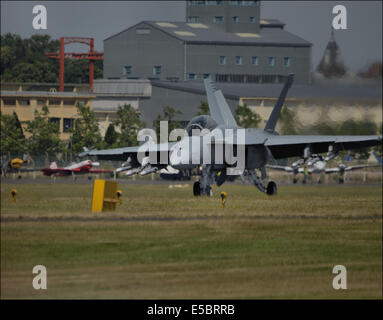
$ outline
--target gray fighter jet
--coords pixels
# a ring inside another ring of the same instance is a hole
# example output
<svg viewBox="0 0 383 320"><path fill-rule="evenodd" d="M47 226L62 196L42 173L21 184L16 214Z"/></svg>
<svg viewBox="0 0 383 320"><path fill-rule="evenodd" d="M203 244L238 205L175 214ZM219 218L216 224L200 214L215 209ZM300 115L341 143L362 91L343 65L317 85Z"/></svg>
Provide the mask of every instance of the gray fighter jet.
<svg viewBox="0 0 383 320"><path fill-rule="evenodd" d="M186 135L179 141L157 144L150 140L140 146L105 150L88 150L79 156L95 156L100 160L107 160L126 161L118 171L124 172L128 175L135 174L143 175L156 172L168 166L181 170L200 168L201 174L200 180L194 183L193 191L194 195L211 195L211 186L214 182L219 186L234 175L247 176L250 182L256 186L259 190L269 195L276 194L277 190L276 182L267 181L266 164L274 159L293 157L300 157L307 160L312 155L326 152L330 155L336 155L339 151L374 146L382 143L382 136L375 135L363 136L278 135L275 129L284 101L293 81L294 75L290 74L286 79L278 100L272 111L264 129L244 129L238 126L222 93L210 79L205 79L204 83L211 116L197 116L190 121L186 128ZM220 153L225 153L225 158L222 162L219 156ZM226 157L227 153L232 155Z"/></svg>

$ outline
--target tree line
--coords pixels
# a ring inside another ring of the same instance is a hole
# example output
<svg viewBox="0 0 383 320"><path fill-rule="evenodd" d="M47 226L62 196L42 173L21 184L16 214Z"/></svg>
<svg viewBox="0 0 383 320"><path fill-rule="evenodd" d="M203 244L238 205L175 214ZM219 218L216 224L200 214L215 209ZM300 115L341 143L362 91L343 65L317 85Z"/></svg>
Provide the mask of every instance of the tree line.
<svg viewBox="0 0 383 320"><path fill-rule="evenodd" d="M130 105L124 105L119 107L117 113L117 120L110 124L104 138L101 135L98 122L93 111L88 107L81 104L77 104L77 117L74 122L73 128L69 129L70 137L67 141L60 140L60 130L57 122L53 122L50 116L49 107L43 106L40 111L36 109L34 115L34 119L30 121L26 121L24 128L21 124L16 113L9 115L1 113L1 120L0 128L1 138L1 153L2 157L20 156L27 154L34 156L39 156L43 155L47 158L54 157L61 153L77 154L83 151L83 147L92 148L109 148L135 145L137 140L137 131L141 128L146 127L144 123L140 121L138 112ZM114 129L118 127L118 132Z"/></svg>
<svg viewBox="0 0 383 320"><path fill-rule="evenodd" d="M73 128L69 130L71 138L67 141L60 140L60 132L57 123L51 121L49 114L49 109L46 105L39 110L35 110L34 119L25 123L24 130L16 114L9 115L1 114L1 150L2 156L19 156L26 153L32 156L45 155L47 158L62 153L78 154L82 152L84 147L91 149L96 148L101 149L133 146L137 145L137 134L139 130L146 127L145 123L140 120L139 112L129 104L118 107L116 120L109 124L104 137L101 136L98 122L93 111L88 107L77 103L77 114ZM331 121L324 113L316 124L304 126L296 121L297 117L293 109L285 107L282 110L278 125L281 134L292 135L316 134L321 135L369 135L382 134L382 125L379 126L374 122L367 119L358 121L352 120L346 120L340 123ZM245 128L258 128L262 121L261 117L246 105L241 105L236 108L234 116L239 126ZM167 106L163 108L162 113L157 116L153 124L158 137L160 132L159 121L168 121L169 134L173 129L182 127L176 116L183 114L175 108ZM361 159L367 159L370 149L353 150L354 157ZM201 102L197 115L210 115L209 108L207 102ZM382 148L378 146L373 149L382 156ZM28 137L24 137L26 132Z"/></svg>
<svg viewBox="0 0 383 320"><path fill-rule="evenodd" d="M1 52L0 75L1 81L14 82L26 82L55 83L59 82L59 63L58 59L51 59L46 57L44 53L51 52L59 52L60 45L60 41L52 38L48 35L34 35L29 38L22 39L19 35L8 33L1 36ZM65 64L64 81L67 83L89 83L89 62L84 60L70 60L66 59ZM94 72L95 79L102 78L103 70L103 60L96 60Z"/></svg>

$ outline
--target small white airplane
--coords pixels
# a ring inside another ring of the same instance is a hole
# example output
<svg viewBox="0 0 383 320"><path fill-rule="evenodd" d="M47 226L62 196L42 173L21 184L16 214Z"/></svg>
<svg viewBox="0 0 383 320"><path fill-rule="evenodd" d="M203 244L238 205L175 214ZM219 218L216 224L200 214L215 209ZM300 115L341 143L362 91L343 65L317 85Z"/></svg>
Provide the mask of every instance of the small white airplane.
<svg viewBox="0 0 383 320"><path fill-rule="evenodd" d="M363 165L347 166L341 163L336 167L330 168L326 168L327 162L334 158L337 155L331 154L324 158L320 155L313 154L310 158L305 161L304 159L300 159L294 162L291 166L286 166L270 165L266 166L271 169L283 171L291 173L294 175L293 182L294 184L298 182L297 175L300 173L304 175L303 183L306 183L306 178L312 174L318 174L317 184L321 183L321 174L324 173L326 174L337 173L339 174L339 178L338 182L343 185L344 181L344 173L351 171L361 169L368 167L374 167L381 166L381 164L367 164Z"/></svg>

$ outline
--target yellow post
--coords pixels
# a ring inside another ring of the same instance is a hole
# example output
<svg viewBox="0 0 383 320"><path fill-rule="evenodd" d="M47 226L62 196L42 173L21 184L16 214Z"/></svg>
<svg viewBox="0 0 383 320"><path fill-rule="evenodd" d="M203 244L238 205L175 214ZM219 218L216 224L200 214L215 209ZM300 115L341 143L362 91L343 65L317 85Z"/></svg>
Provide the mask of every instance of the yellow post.
<svg viewBox="0 0 383 320"><path fill-rule="evenodd" d="M221 192L220 196L221 195L222 204L222 208L225 208L225 204L227 195L226 192Z"/></svg>
<svg viewBox="0 0 383 320"><path fill-rule="evenodd" d="M17 193L18 193L16 189L12 189L11 191L12 201L15 202L16 202L16 197Z"/></svg>
<svg viewBox="0 0 383 320"><path fill-rule="evenodd" d="M96 179L94 182L93 194L92 207L92 212L110 211L114 211L116 207L117 200L117 182L111 181L100 180Z"/></svg>

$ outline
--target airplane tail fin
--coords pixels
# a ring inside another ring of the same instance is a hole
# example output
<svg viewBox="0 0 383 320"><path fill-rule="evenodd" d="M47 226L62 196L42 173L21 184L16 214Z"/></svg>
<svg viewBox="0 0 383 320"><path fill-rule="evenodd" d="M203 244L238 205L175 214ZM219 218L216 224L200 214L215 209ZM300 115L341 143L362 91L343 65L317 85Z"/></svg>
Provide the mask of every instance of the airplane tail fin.
<svg viewBox="0 0 383 320"><path fill-rule="evenodd" d="M227 127L234 128L238 127L238 126L228 105L223 95L221 90L217 89L211 79L204 79L204 83L210 112L212 118L220 125Z"/></svg>
<svg viewBox="0 0 383 320"><path fill-rule="evenodd" d="M281 111L286 97L289 90L293 82L294 78L294 74L289 74L286 79L286 81L281 92L277 102L274 107L271 114L269 119L266 124L264 130L270 132L274 132L277 122L280 116Z"/></svg>
<svg viewBox="0 0 383 320"><path fill-rule="evenodd" d="M51 163L49 168L52 169L57 169L57 165L56 162L53 162Z"/></svg>

